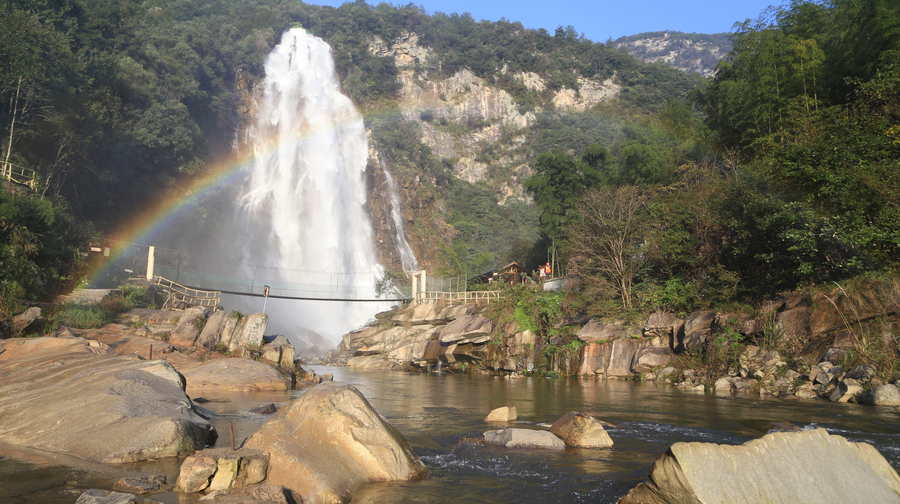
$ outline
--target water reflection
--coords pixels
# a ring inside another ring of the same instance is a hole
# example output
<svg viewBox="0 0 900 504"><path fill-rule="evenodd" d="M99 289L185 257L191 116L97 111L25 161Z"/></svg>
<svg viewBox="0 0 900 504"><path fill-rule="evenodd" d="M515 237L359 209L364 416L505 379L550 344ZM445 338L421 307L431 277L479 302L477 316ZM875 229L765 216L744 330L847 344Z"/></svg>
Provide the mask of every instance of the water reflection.
<svg viewBox="0 0 900 504"><path fill-rule="evenodd" d="M650 383L579 379L524 378L509 380L485 376L442 374L414 374L385 371L364 371L319 367L317 373L334 373L335 380L354 384L407 439L429 468L430 477L423 481L366 485L353 501L362 503L417 502L613 502L645 477L654 460L673 443L685 440L735 444L767 434L779 421L801 428L821 427L855 441L873 443L895 467L900 466L900 428L896 411L850 404L833 404L820 401L790 401L754 396L725 397L686 391ZM77 488L110 488L114 480L107 467L73 469L64 463L33 459L0 449L0 495L0 503L75 503ZM608 430L616 445L602 449L567 449L561 452L505 449L455 444L459 435L509 426L539 428L538 424L551 423L569 411L582 411L617 426ZM201 405L220 416L212 421L220 435L218 446L228 446L228 422L233 424L237 445L269 417L248 412L252 407L270 402L282 407L304 391L285 393L191 393L215 400ZM488 424L482 421L490 410L505 405L517 407L519 419L509 424ZM123 471L166 472L174 483L178 465L177 459L165 467L148 463L117 468ZM151 497L167 504L194 504L197 498L168 492Z"/></svg>

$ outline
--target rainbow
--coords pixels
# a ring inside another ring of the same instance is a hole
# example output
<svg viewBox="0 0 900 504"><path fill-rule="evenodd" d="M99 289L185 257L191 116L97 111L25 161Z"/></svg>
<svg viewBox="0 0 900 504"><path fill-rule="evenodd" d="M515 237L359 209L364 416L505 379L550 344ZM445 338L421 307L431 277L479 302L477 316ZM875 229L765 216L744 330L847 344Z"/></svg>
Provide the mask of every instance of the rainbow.
<svg viewBox="0 0 900 504"><path fill-rule="evenodd" d="M204 169L203 173L187 180L180 181L180 187L170 191L136 217L108 234L108 242L116 245L110 247L110 257L88 272L85 278L88 285L93 284L110 273L115 264L136 246L143 247L155 245L154 241L181 216L193 210L209 195L220 189L240 182L247 174L245 168L251 166L257 158L265 157L279 146L271 141L265 143L265 148L256 150L245 148L250 152L244 155L230 156ZM390 106L380 110L369 110L365 116L371 119L396 113L396 106ZM311 137L320 132L306 130L289 140L293 142Z"/></svg>

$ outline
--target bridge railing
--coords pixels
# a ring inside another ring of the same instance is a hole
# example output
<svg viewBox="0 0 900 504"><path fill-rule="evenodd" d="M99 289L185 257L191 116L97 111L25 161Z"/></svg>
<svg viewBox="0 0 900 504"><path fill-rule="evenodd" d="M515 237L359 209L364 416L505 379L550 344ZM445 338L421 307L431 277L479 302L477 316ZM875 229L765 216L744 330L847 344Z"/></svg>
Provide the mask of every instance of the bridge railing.
<svg viewBox="0 0 900 504"><path fill-rule="evenodd" d="M183 310L187 307L194 306L216 306L220 304L221 293L218 291L209 291L196 289L184 286L156 275L155 280L157 286L166 292L167 296L163 306L163 310Z"/></svg>
<svg viewBox="0 0 900 504"><path fill-rule="evenodd" d="M431 291L419 292L416 301L420 303L439 300L447 301L451 304L458 303L479 302L483 301L489 303L500 300L502 296L500 291L471 291L453 292Z"/></svg>

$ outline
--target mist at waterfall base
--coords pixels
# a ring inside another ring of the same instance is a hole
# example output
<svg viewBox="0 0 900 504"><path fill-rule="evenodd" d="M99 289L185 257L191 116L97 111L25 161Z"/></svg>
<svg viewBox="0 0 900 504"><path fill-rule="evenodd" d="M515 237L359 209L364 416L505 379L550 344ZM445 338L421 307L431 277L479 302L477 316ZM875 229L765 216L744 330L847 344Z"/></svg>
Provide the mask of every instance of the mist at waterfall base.
<svg viewBox="0 0 900 504"><path fill-rule="evenodd" d="M378 261L370 216L366 208L367 190L364 176L369 154L363 119L348 97L342 95L329 45L299 28L287 31L265 62L265 79L255 93L258 106L252 123L242 144L252 151L252 160L244 165L242 176L237 178L240 187L223 190L218 197L231 203L208 206L221 209L218 215L205 220L207 228L212 221L217 232L182 229L173 247L188 251L196 259L187 262L207 275L202 281L210 286L221 276L223 284L239 282L242 287L218 289L261 294L264 285L270 286L270 295L324 299L377 299L376 285L386 272ZM269 316L268 334L284 334L300 349L314 345L323 351L333 348L344 334L365 324L377 313L391 308L392 302L303 301L230 295L224 294L221 303L226 309L249 313L265 311ZM397 229L400 255L411 254L401 227ZM393 200L392 214L398 214L399 198ZM403 264L416 266L414 256Z"/></svg>

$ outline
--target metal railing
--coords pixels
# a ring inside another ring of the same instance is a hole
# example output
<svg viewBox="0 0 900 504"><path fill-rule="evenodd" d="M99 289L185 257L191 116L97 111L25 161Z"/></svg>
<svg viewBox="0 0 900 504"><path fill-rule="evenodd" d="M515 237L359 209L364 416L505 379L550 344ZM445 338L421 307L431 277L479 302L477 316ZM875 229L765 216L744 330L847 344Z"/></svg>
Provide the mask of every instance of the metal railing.
<svg viewBox="0 0 900 504"><path fill-rule="evenodd" d="M488 303L501 300L501 291L470 291L454 292L432 291L426 291L424 292L419 292L416 301L420 303L439 300L447 301L451 304L458 303L477 302L484 301Z"/></svg>
<svg viewBox="0 0 900 504"><path fill-rule="evenodd" d="M166 292L167 296L163 306L163 310L176 310L181 311L190 306L215 306L219 305L220 301L221 292L201 290L183 286L159 276L154 276L156 285Z"/></svg>

